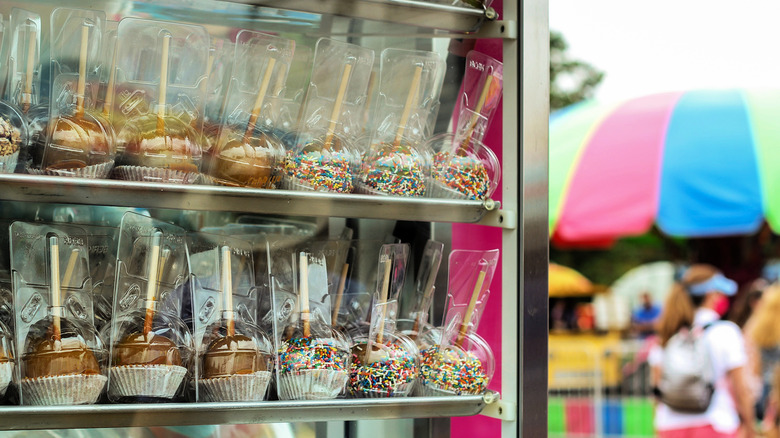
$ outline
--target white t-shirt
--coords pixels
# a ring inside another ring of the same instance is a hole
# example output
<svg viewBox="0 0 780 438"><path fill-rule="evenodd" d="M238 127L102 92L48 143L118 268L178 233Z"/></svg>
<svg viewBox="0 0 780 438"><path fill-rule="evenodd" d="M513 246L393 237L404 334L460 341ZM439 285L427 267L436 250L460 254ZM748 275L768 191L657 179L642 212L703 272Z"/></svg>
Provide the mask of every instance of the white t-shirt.
<svg viewBox="0 0 780 438"><path fill-rule="evenodd" d="M655 418L655 426L657 430L670 430L710 425L718 432L727 434L737 432L740 422L735 402L727 375L728 371L746 365L747 359L743 336L737 325L728 321L719 321L709 327L704 335L710 350L716 381L713 397L707 411L699 414L693 414L677 412L662 403L657 406ZM694 318L694 326L701 326L719 320L718 314L710 309L698 309ZM648 358L650 366L660 366L663 359L663 350L660 345L653 348Z"/></svg>

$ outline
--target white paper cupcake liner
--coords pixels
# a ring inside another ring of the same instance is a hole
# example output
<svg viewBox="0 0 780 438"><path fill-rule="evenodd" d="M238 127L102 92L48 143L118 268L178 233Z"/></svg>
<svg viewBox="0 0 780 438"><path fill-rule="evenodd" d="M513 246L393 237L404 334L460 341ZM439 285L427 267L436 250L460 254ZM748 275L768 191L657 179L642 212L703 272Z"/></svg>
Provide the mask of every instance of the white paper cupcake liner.
<svg viewBox="0 0 780 438"><path fill-rule="evenodd" d="M279 183L280 187L285 190L308 191L316 191L332 193L350 193L348 192L339 192L334 190L330 190L324 187L316 188L312 185L296 177L288 175L284 175L284 176Z"/></svg>
<svg viewBox="0 0 780 438"><path fill-rule="evenodd" d="M106 376L98 374L89 375L83 374L75 374L72 375L49 376L31 379L26 378L21 381L22 400L24 405L67 405L94 404L100 395L107 380Z"/></svg>
<svg viewBox="0 0 780 438"><path fill-rule="evenodd" d="M384 390L351 390L350 393L354 398L378 398L401 397L405 397L410 395L415 386L415 380L410 382L402 383L395 386L395 389L391 392Z"/></svg>
<svg viewBox="0 0 780 438"><path fill-rule="evenodd" d="M259 371L251 374L238 374L228 377L205 379L199 380L200 388L203 393L204 401L213 402L256 401L261 401L265 399L266 391L272 375L271 371Z"/></svg>
<svg viewBox="0 0 780 438"><path fill-rule="evenodd" d="M110 376L108 395L113 398L134 397L164 398L169 399L174 397L187 372L186 368L173 365L129 365L112 367L109 369Z"/></svg>
<svg viewBox="0 0 780 438"><path fill-rule="evenodd" d="M304 370L291 373L285 373L280 375L277 381L279 398L282 400L320 400L333 399L339 396L345 388L349 378L349 373L345 370L341 371L337 370L323 370L314 369L310 370Z"/></svg>
<svg viewBox="0 0 780 438"><path fill-rule="evenodd" d="M201 173L196 183L202 185L215 186L219 185L217 181L211 176L206 174Z"/></svg>
<svg viewBox="0 0 780 438"><path fill-rule="evenodd" d="M454 391L443 388L435 384L431 383L424 384L420 379L415 388L415 395L420 396L448 396L467 395L471 393L465 392L461 392L460 394Z"/></svg>
<svg viewBox="0 0 780 438"><path fill-rule="evenodd" d="M0 156L0 173L14 173L17 166L18 159L19 155L19 150L13 153L8 155Z"/></svg>
<svg viewBox="0 0 780 438"><path fill-rule="evenodd" d="M389 196L412 197L420 197L422 196L408 195L403 195L387 193L373 188L365 183L360 182L355 185L355 193L362 194L382 196Z"/></svg>
<svg viewBox="0 0 780 438"><path fill-rule="evenodd" d="M123 166L116 166L110 176L114 179L132 181L139 181L161 183L188 184L196 184L200 179L200 173L153 167L137 166Z"/></svg>
<svg viewBox="0 0 780 438"><path fill-rule="evenodd" d="M114 161L112 160L106 162L81 168L71 169L48 169L46 170L27 168L28 173L36 175L63 176L66 177L74 177L94 179L104 179L108 177L114 165Z"/></svg>
<svg viewBox="0 0 780 438"><path fill-rule="evenodd" d="M8 361L0 363L0 398L4 395L13 377L14 364L15 363L11 361Z"/></svg>
<svg viewBox="0 0 780 438"><path fill-rule="evenodd" d="M468 199L468 196L464 194L457 190L451 188L446 185L438 180L432 179L428 186L429 188L430 197L436 198L453 199L458 199L463 200Z"/></svg>

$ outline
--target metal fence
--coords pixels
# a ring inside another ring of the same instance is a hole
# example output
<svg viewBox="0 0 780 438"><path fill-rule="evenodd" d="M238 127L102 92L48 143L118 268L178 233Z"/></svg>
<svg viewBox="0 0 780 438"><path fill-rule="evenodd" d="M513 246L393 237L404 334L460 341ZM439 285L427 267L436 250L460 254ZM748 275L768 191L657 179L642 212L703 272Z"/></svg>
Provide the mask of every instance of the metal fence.
<svg viewBox="0 0 780 438"><path fill-rule="evenodd" d="M643 438L655 436L653 425L653 403L649 367L646 359L652 341L598 338L571 337L558 341L552 335L549 353L549 438L575 438L608 437Z"/></svg>

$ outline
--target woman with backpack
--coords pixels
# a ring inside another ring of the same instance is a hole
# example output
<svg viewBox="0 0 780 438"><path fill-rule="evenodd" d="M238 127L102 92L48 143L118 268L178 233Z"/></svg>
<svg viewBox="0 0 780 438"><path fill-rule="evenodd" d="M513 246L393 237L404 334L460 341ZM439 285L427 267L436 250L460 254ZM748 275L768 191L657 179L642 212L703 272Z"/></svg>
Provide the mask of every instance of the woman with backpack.
<svg viewBox="0 0 780 438"><path fill-rule="evenodd" d="M659 400L655 416L655 425L659 438L727 438L736 437L753 438L754 432L753 401L748 389L745 376L747 359L742 333L735 323L720 320L729 308L729 297L736 293L737 285L711 265L697 264L688 268L670 292L658 322L660 345L651 352L649 359L653 372L652 376Z"/></svg>

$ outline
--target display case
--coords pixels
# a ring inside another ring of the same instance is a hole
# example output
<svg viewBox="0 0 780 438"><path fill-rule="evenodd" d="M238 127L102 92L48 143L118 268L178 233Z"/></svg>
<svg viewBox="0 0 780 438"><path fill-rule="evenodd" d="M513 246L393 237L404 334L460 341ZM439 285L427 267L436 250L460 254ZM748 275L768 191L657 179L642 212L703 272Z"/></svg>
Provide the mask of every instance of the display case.
<svg viewBox="0 0 780 438"><path fill-rule="evenodd" d="M258 220L280 218L309 224L321 236L338 236L347 226L363 238L393 233L403 241L431 237L444 242L446 249L500 249L498 268L491 286L493 294L479 330L496 353L496 375L488 390L477 395L231 402L182 402L143 404L100 404L77 406L0 406L0 430L173 426L297 422L317 422L317 436L367 436L367 420L408 419L401 430L420 436L545 436L547 432L547 268L548 264L547 147L549 50L546 1L494 1L488 7L419 0L172 0L151 1L72 1L64 6L104 11L108 22L132 16L204 26L213 39L233 43L240 28L287 37L312 50L321 36L379 51L388 47L440 53L447 61L440 107L431 133L450 132L468 49L477 46L503 61L503 98L487 135L501 162L502 177L494 195L478 200L350 194L205 184L176 184L164 181L75 178L60 174L41 176L20 172L0 174L0 216L5 220L67 222L123 210L101 210L110 206L148 212L159 219L197 230L245 216ZM7 20L14 6L40 13L42 29L51 25L51 12L61 4L47 0L2 3L0 11ZM13 72L19 67L11 61L0 72L6 78L3 96L13 95ZM13 23L5 22L3 60L12 50ZM210 75L220 62L213 43L211 57L201 60ZM42 32L39 54L47 56L53 35ZM440 319L445 296L438 292L434 311ZM108 44L112 37L108 25L102 39ZM447 290L446 280L439 279L436 290ZM35 80L50 73L41 69ZM118 153L131 149L129 142ZM392 437L393 425L385 430Z"/></svg>

